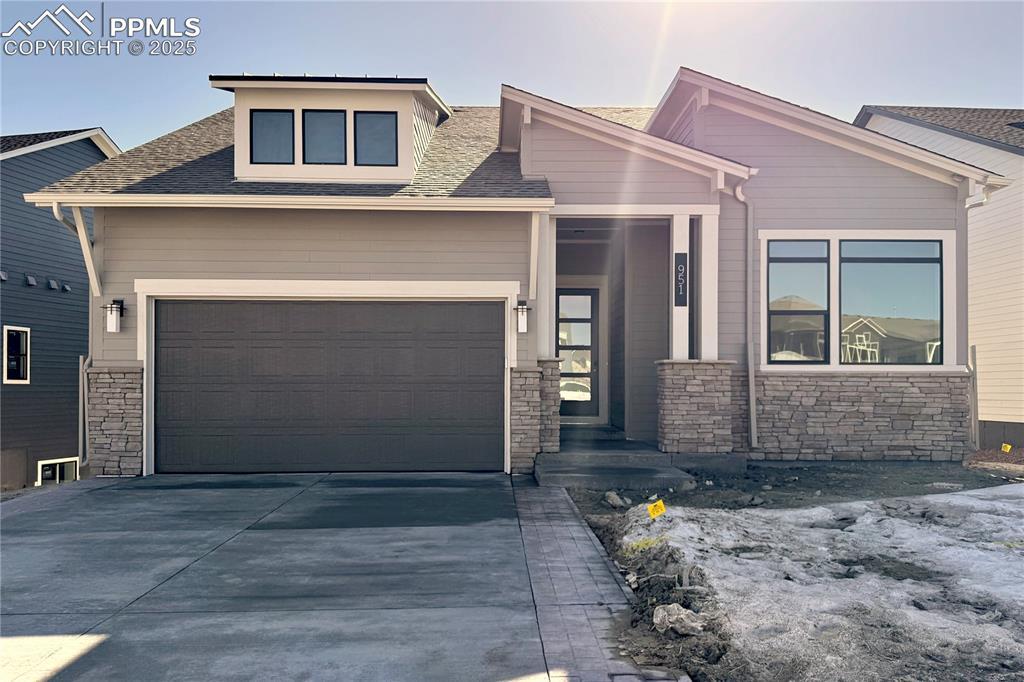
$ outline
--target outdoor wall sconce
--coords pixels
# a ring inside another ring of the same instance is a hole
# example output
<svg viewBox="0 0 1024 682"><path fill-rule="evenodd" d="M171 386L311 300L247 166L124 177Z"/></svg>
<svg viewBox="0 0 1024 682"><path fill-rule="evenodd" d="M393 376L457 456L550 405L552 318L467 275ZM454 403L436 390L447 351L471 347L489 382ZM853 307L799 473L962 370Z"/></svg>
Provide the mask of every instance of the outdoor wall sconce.
<svg viewBox="0 0 1024 682"><path fill-rule="evenodd" d="M106 313L106 331L110 333L119 333L121 318L124 314L124 303L123 299L114 299L111 303L101 307Z"/></svg>
<svg viewBox="0 0 1024 682"><path fill-rule="evenodd" d="M514 308L517 314L517 329L518 333L528 333L528 311L532 309L526 305L526 301L520 300Z"/></svg>

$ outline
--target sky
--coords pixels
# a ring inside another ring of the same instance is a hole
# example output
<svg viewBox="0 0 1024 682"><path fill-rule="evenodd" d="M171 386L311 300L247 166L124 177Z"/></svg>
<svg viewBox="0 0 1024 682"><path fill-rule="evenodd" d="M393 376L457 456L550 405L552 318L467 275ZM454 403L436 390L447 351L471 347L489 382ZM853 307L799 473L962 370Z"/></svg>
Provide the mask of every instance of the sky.
<svg viewBox="0 0 1024 682"><path fill-rule="evenodd" d="M1024 2L806 3L697 4L581 3L486 3L173 2L65 2L77 15L88 9L95 17L200 18L195 55L0 56L0 128L3 134L102 126L125 150L231 105L231 94L208 87L210 73L296 73L427 77L448 104L496 104L502 82L574 105L655 105L680 64L852 121L862 103L1024 108ZM0 6L3 31L61 4L4 1ZM40 27L32 37L62 38L55 27Z"/></svg>

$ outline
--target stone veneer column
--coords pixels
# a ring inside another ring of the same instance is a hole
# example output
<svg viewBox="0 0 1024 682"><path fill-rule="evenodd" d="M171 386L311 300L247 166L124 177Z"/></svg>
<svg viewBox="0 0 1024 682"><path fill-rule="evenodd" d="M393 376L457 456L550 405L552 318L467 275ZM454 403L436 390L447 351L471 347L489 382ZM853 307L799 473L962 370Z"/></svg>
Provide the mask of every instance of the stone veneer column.
<svg viewBox="0 0 1024 682"><path fill-rule="evenodd" d="M141 368L122 368L92 367L87 370L88 384L88 465L94 475L141 475L143 450L143 377Z"/></svg>
<svg viewBox="0 0 1024 682"><path fill-rule="evenodd" d="M537 361L541 370L540 389L541 412L540 417L540 452L551 453L560 452L560 359L542 359Z"/></svg>
<svg viewBox="0 0 1024 682"><path fill-rule="evenodd" d="M510 375L510 402L511 422L510 436L511 444L511 473L532 473L536 455L540 449L541 399L541 383L542 369L535 367L513 368Z"/></svg>
<svg viewBox="0 0 1024 682"><path fill-rule="evenodd" d="M657 363L658 385L658 445L661 452L695 454L723 454L733 451L733 419L734 413L732 389L734 363L726 361L664 360Z"/></svg>

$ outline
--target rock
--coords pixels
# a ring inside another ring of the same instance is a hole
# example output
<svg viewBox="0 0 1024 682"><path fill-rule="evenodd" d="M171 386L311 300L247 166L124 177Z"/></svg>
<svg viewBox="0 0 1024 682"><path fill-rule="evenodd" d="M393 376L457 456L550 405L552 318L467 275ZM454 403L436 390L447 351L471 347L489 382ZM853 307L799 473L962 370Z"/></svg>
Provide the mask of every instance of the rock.
<svg viewBox="0 0 1024 682"><path fill-rule="evenodd" d="M669 489L668 487L668 492L670 493L674 493L674 489L670 487Z"/></svg>
<svg viewBox="0 0 1024 682"><path fill-rule="evenodd" d="M705 479L704 484L706 487L713 487L714 485L714 481L710 480L706 480Z"/></svg>
<svg viewBox="0 0 1024 682"><path fill-rule="evenodd" d="M697 481L690 479L686 480L679 485L679 491L686 492L694 490L698 487ZM669 492L674 492L673 489L669 489ZM710 484L713 485L713 483Z"/></svg>
<svg viewBox="0 0 1024 682"><path fill-rule="evenodd" d="M638 579L636 573L632 572L628 572L625 577L625 581L631 589L636 589L638 585Z"/></svg>
<svg viewBox="0 0 1024 682"><path fill-rule="evenodd" d="M769 491L773 489L773 486L769 484L761 485L761 489L764 491Z"/></svg>
<svg viewBox="0 0 1024 682"><path fill-rule="evenodd" d="M950 491L958 491L964 488L964 484L949 482L933 482L925 486L932 489Z"/></svg>
<svg viewBox="0 0 1024 682"><path fill-rule="evenodd" d="M754 496L749 504L752 506L757 506L761 505L765 503L765 499L759 496Z"/></svg>
<svg viewBox="0 0 1024 682"><path fill-rule="evenodd" d="M647 499L652 502L657 500L659 496L656 494L651 494Z"/></svg>
<svg viewBox="0 0 1024 682"><path fill-rule="evenodd" d="M741 493L736 497L734 502L739 506L745 506L750 505L754 498L753 494Z"/></svg>
<svg viewBox="0 0 1024 682"><path fill-rule="evenodd" d="M604 495L604 503L615 509L619 509L627 507L628 503L613 490L609 490Z"/></svg>
<svg viewBox="0 0 1024 682"><path fill-rule="evenodd" d="M652 618L653 625L660 634L670 629L680 635L696 635L703 631L704 621L702 617L677 603L673 603L666 605L660 605L655 608Z"/></svg>
<svg viewBox="0 0 1024 682"><path fill-rule="evenodd" d="M822 495L822 491L819 489L814 492L814 497L819 497Z"/></svg>
<svg viewBox="0 0 1024 682"><path fill-rule="evenodd" d="M799 476L790 476L785 479L786 482L791 482L789 483L800 481Z"/></svg>
<svg viewBox="0 0 1024 682"><path fill-rule="evenodd" d="M626 496L622 496L622 500L624 501L627 506L631 506L634 502L630 498Z"/></svg>

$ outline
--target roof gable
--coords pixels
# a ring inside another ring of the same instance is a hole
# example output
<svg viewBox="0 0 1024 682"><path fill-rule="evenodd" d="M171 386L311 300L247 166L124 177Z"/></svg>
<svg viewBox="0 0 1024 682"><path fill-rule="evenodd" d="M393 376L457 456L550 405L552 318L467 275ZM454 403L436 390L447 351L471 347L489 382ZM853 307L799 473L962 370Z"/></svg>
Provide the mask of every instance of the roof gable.
<svg viewBox="0 0 1024 682"><path fill-rule="evenodd" d="M676 109L680 101L687 101L693 93L699 93L705 102L859 153L951 185L957 185L962 177L992 188L1005 186L1011 182L999 174L863 128L822 113L682 66L649 121L645 130L656 134L668 128L678 113Z"/></svg>
<svg viewBox="0 0 1024 682"><path fill-rule="evenodd" d="M12 158L84 139L91 139L96 146L109 158L119 155L122 151L107 135L100 126L91 128L9 135L5 135L0 138L0 160Z"/></svg>
<svg viewBox="0 0 1024 682"><path fill-rule="evenodd" d="M649 134L637 128L640 118L635 109L616 107L580 109L507 85L502 85L502 112L499 138L502 149L519 149L520 123L529 123L534 116L546 122L656 160L715 179L717 185L724 187L724 174L744 179L756 174L757 170L738 162Z"/></svg>

